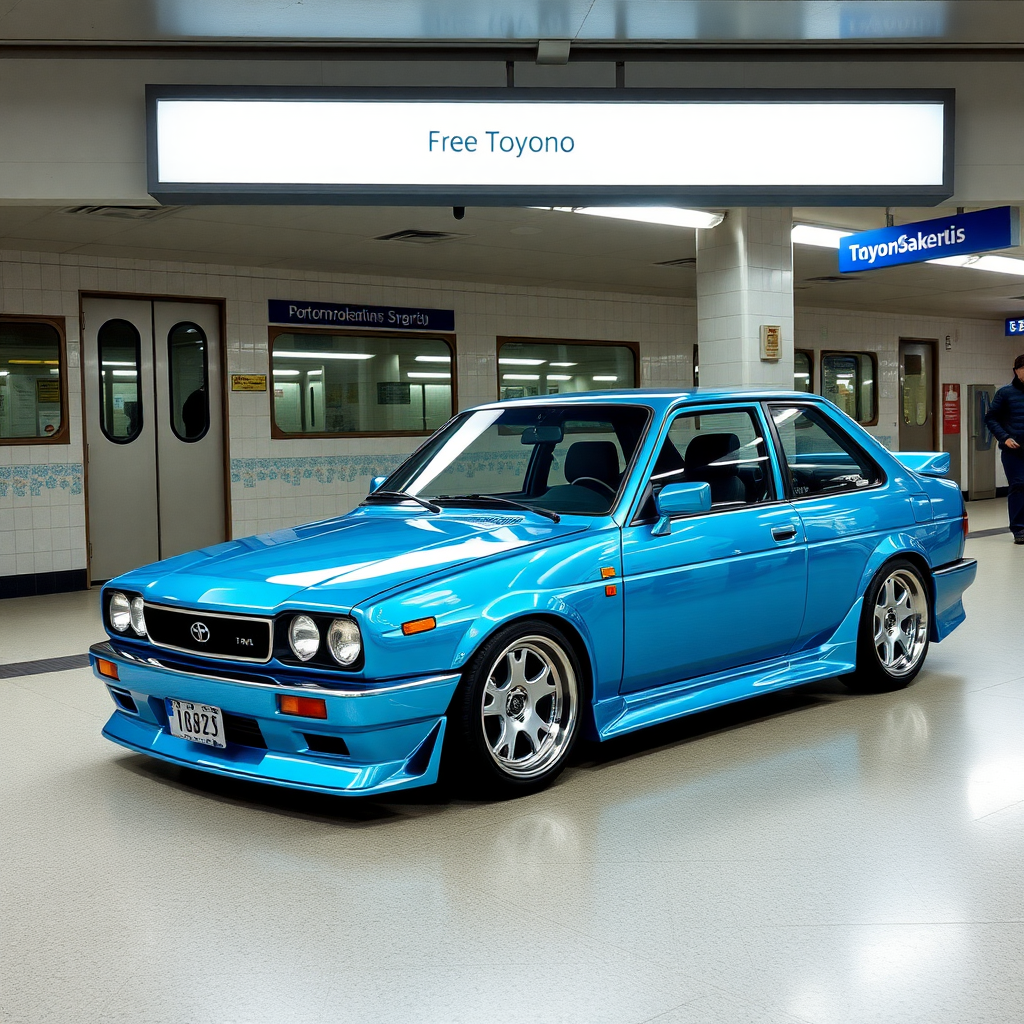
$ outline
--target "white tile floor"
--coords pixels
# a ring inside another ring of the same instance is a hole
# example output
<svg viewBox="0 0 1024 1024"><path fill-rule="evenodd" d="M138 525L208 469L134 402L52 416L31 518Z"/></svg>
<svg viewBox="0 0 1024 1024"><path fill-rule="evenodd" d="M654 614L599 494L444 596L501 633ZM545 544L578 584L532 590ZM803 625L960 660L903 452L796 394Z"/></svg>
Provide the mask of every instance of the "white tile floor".
<svg viewBox="0 0 1024 1024"><path fill-rule="evenodd" d="M102 686L84 670L0 680L0 1018L7 1024L89 1021L117 1024L352 1022L656 1024L913 1024L1018 1022L1024 997L1024 650L1019 622L1024 602L1024 553L1006 534L968 542L982 570L967 599L969 621L930 653L927 668L909 689L889 696L849 697L838 683L805 688L677 723L588 753L547 793L507 804L474 804L429 791L387 804L317 798L197 776L130 754L98 735L111 707ZM1 661L80 652L96 632L94 594L0 604ZM972 530L1005 526L1004 502L971 508Z"/></svg>

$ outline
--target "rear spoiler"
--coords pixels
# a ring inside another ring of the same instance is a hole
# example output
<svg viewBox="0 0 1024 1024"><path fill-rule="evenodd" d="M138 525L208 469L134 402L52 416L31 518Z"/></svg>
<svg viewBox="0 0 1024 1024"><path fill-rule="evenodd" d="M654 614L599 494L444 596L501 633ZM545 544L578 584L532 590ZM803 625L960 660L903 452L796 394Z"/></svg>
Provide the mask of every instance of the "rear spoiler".
<svg viewBox="0 0 1024 1024"><path fill-rule="evenodd" d="M950 454L946 452L892 452L893 456L906 468L918 474L936 477L945 477L950 469Z"/></svg>

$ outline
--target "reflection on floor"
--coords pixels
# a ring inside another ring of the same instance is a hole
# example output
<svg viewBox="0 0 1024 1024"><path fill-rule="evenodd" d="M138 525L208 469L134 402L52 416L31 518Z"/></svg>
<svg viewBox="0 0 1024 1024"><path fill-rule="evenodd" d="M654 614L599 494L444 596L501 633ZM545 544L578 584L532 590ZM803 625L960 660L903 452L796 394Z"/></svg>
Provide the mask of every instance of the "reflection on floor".
<svg viewBox="0 0 1024 1024"><path fill-rule="evenodd" d="M836 681L703 715L582 753L555 788L529 799L486 806L428 790L388 804L332 800L204 777L130 755L98 735L111 706L102 686L83 669L0 679L0 1014L6 1022L144 1024L199 1022L569 1022L583 1024L983 1022L1017 1021L1024 988L1024 673L1020 636L1024 551L1006 535L972 538L968 551L980 561L979 581L967 596L968 623L931 652L926 670L907 691L851 698ZM97 634L95 593L8 601L0 605L0 662L79 654ZM1005 526L1005 501L972 507L971 531Z"/></svg>

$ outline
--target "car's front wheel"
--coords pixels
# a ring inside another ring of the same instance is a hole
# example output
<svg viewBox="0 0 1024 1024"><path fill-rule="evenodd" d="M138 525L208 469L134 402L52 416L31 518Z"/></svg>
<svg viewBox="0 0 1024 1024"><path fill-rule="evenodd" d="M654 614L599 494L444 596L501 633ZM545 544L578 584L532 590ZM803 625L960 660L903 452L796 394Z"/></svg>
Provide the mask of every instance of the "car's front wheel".
<svg viewBox="0 0 1024 1024"><path fill-rule="evenodd" d="M874 579L865 595L858 642L857 667L852 675L844 677L844 682L851 690L863 692L880 692L903 688L918 674L925 660L929 645L930 615L929 589L919 569L909 560L899 559L888 563Z"/></svg>
<svg viewBox="0 0 1024 1024"><path fill-rule="evenodd" d="M581 680L578 662L571 644L559 630L545 621L534 620L510 624L485 642L468 667L453 702L449 724L452 760L463 787L488 796L514 796L538 790L550 783L563 769L579 732L581 713Z"/></svg>

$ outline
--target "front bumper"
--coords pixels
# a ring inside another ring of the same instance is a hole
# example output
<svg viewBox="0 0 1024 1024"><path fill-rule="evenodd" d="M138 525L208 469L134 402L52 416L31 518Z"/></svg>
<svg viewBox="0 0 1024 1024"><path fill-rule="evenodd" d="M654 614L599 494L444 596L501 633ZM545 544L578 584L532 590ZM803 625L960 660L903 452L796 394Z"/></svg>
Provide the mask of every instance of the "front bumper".
<svg viewBox="0 0 1024 1024"><path fill-rule="evenodd" d="M277 694L313 695L310 689L210 676L162 665L157 653L147 659L104 642L90 647L90 661L94 672L108 687L117 709L103 728L103 736L130 749L171 762L230 777L337 795L378 794L432 784L437 780L446 722L445 713L460 678L458 673L412 679L370 690L316 688L315 695L326 700L327 720L283 715L278 709ZM165 710L167 698L216 705L235 721L234 739L229 731L227 748L212 748L171 735ZM309 736L343 741L348 755L328 754L310 750ZM96 665L98 658L117 665L118 681L100 674Z"/></svg>

